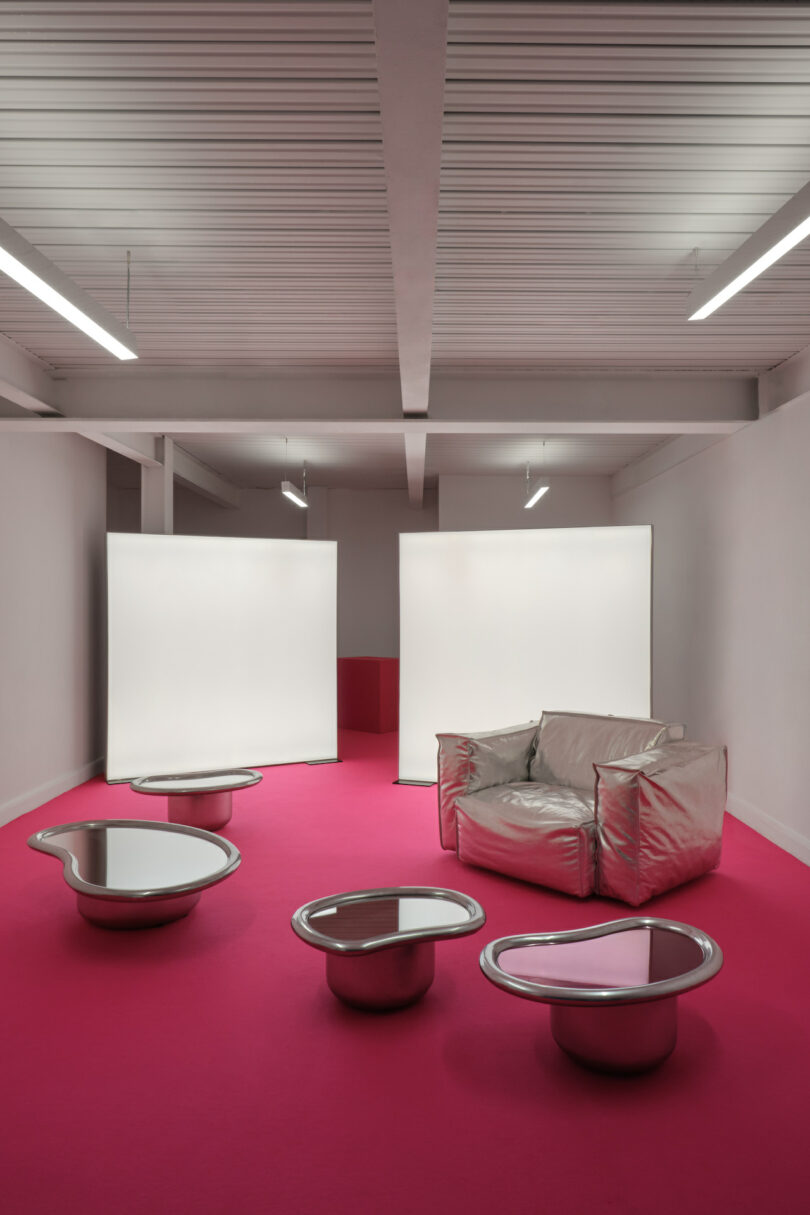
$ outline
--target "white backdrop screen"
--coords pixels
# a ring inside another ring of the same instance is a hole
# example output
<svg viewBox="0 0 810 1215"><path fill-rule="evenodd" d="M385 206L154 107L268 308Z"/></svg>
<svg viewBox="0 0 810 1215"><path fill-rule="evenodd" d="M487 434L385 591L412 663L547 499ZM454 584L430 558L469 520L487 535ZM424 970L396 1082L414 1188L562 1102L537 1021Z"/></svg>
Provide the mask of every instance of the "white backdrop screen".
<svg viewBox="0 0 810 1215"><path fill-rule="evenodd" d="M336 634L336 542L119 534L108 535L108 709L107 774L108 780L337 757Z"/></svg>
<svg viewBox="0 0 810 1215"><path fill-rule="evenodd" d="M404 534L400 536L400 705L399 775L402 780L436 780L436 733L489 730L537 719L545 709L649 717L651 702L651 618L652 532L649 526Z"/></svg>

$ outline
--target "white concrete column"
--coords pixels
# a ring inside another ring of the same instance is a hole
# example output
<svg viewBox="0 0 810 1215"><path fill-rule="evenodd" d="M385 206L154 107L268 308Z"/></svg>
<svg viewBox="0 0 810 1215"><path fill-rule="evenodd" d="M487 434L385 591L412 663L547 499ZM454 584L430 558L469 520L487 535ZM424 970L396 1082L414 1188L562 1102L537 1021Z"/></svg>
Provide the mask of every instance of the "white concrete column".
<svg viewBox="0 0 810 1215"><path fill-rule="evenodd" d="M162 436L156 443L156 454L161 463L156 467L141 466L141 532L155 534L173 534L174 474L174 441Z"/></svg>

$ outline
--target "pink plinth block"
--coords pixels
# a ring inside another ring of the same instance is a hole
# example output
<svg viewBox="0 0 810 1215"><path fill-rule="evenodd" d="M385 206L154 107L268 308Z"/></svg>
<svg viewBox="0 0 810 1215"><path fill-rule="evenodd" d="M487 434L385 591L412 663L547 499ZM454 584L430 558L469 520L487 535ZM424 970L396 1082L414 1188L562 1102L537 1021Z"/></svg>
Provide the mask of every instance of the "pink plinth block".
<svg viewBox="0 0 810 1215"><path fill-rule="evenodd" d="M339 657L338 662L338 723L341 728L377 733L395 732L398 726L399 661L396 657Z"/></svg>

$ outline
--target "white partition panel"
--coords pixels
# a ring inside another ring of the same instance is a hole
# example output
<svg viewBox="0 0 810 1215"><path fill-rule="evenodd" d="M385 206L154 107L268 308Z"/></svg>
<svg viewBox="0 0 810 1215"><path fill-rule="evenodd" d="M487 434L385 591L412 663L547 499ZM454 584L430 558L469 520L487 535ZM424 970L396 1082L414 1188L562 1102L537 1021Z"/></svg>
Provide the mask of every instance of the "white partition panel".
<svg viewBox="0 0 810 1215"><path fill-rule="evenodd" d="M337 757L336 658L336 546L334 542L127 534L108 535L108 727L107 774L108 780Z"/></svg>
<svg viewBox="0 0 810 1215"><path fill-rule="evenodd" d="M436 780L436 733L488 730L537 719L544 709L649 717L651 702L651 530L650 526L408 534L400 535L400 780Z"/></svg>

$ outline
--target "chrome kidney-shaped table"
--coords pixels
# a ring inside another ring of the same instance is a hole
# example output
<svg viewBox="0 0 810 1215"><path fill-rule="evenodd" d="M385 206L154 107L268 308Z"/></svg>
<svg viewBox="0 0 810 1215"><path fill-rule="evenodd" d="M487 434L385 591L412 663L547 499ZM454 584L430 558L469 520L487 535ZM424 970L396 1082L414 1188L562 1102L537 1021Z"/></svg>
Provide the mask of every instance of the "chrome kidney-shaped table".
<svg viewBox="0 0 810 1215"><path fill-rule="evenodd" d="M129 787L136 793L167 797L169 822L187 825L210 831L219 830L231 820L233 791L253 786L262 780L262 773L251 769L233 769L226 771L143 777L132 781Z"/></svg>
<svg viewBox="0 0 810 1215"><path fill-rule="evenodd" d="M202 891L224 880L239 866L241 857L237 848L225 839L199 829L178 824L135 820L99 820L64 824L39 831L27 839L30 847L61 859L66 883L76 891L78 911L87 919L104 927L138 928L163 924L187 915L199 900Z"/></svg>
<svg viewBox="0 0 810 1215"><path fill-rule="evenodd" d="M487 945L479 958L482 971L491 982L511 994L551 1005L551 1034L562 1049L579 1062L599 1070L623 1072L643 1071L664 1061L675 1047L677 1035L677 996L710 980L722 968L723 954L716 942L703 931L682 923L650 917L633 917L573 931L521 935L501 938Z"/></svg>
<svg viewBox="0 0 810 1215"><path fill-rule="evenodd" d="M486 917L481 905L467 895L453 890L430 887L391 887L348 892L315 900L299 908L292 917L292 928L303 941L326 953L326 978L331 991L341 1000L356 1007L381 1010L404 1007L415 1002L428 990L434 977L436 940L473 934L484 925Z"/></svg>

